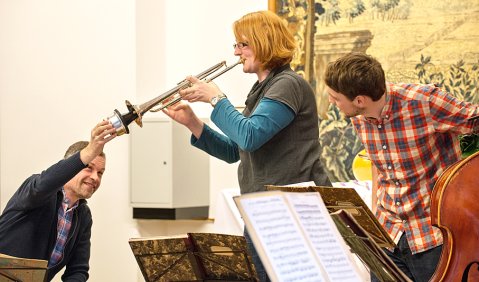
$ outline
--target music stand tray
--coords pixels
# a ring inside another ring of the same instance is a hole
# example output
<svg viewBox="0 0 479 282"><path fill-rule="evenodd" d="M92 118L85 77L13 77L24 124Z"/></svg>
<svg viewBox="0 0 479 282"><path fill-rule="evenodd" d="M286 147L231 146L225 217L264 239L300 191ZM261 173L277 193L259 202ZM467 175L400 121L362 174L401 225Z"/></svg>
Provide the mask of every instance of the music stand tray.
<svg viewBox="0 0 479 282"><path fill-rule="evenodd" d="M129 239L129 244L137 261L143 276L147 282L158 281L257 281L256 274L251 258L247 251L245 237L233 235L210 233L188 233L184 235L161 237Z"/></svg>
<svg viewBox="0 0 479 282"><path fill-rule="evenodd" d="M47 269L48 261L44 260L34 259L29 259L11 256L0 253L0 282L14 282L18 281L25 282L42 282L46 281L46 273Z"/></svg>

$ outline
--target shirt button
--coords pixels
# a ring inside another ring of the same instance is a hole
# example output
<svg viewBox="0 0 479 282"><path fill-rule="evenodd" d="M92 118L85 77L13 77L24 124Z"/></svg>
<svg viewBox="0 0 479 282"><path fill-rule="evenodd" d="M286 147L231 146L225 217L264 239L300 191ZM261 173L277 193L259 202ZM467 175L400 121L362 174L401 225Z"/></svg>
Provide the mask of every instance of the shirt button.
<svg viewBox="0 0 479 282"><path fill-rule="evenodd" d="M382 127L381 123L380 125L379 123L378 128L381 129Z"/></svg>
<svg viewBox="0 0 479 282"><path fill-rule="evenodd" d="M390 166L386 167L390 170L392 169L392 166L388 165Z"/></svg>
<svg viewBox="0 0 479 282"><path fill-rule="evenodd" d="M400 185L399 181L396 181L395 183L398 187Z"/></svg>
<svg viewBox="0 0 479 282"><path fill-rule="evenodd" d="M400 201L396 201L395 205L396 203L396 206L398 206L400 205Z"/></svg>
<svg viewBox="0 0 479 282"><path fill-rule="evenodd" d="M387 149L387 146L385 145L382 146L383 149Z"/></svg>

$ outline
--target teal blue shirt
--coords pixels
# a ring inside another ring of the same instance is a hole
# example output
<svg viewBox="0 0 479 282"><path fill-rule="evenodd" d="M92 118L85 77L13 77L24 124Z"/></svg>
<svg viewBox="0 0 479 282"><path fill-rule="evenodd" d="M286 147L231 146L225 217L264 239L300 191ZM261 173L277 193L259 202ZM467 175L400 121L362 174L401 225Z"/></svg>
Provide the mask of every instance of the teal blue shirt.
<svg viewBox="0 0 479 282"><path fill-rule="evenodd" d="M288 106L281 102L267 98L263 98L258 105L253 114L248 117L243 116L240 112L235 109L228 99L223 99L218 102L211 115L211 119L217 127L221 129L225 135L215 131L205 124L202 134L198 140L193 135L191 142L194 146L212 155L229 163L233 163L239 160L239 156L238 147L245 151L251 152L258 149L280 131L292 122L295 117L294 111Z"/></svg>

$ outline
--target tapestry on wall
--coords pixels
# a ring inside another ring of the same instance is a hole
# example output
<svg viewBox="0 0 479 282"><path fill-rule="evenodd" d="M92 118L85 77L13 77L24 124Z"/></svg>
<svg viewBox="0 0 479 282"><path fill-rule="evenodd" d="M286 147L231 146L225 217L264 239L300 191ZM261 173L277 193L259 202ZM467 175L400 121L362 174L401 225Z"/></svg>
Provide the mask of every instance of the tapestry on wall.
<svg viewBox="0 0 479 282"><path fill-rule="evenodd" d="M444 1L426 0L421 1L401 0L269 0L269 8L285 19L294 33L298 43L298 52L292 63L292 67L310 82L316 93L320 127L319 139L322 146L321 158L328 171L331 181L347 181L354 178L351 166L354 158L363 148L356 136L348 118L344 117L336 108L329 105L323 78L325 66L339 57L353 51L364 52L375 57L382 63L388 82L434 83L462 100L479 103L478 87L479 71L479 24L479 0ZM479 148L478 136L465 136L461 143L463 152Z"/></svg>

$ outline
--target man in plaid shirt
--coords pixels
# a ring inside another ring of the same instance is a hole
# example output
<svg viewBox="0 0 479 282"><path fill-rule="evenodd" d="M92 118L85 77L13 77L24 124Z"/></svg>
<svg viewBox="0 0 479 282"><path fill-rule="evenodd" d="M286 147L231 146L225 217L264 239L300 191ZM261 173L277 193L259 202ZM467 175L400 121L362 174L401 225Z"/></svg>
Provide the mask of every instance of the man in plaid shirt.
<svg viewBox="0 0 479 282"><path fill-rule="evenodd" d="M384 72L380 63L372 57L361 53L350 53L329 64L324 75L330 103L338 107L351 121L373 165L373 209L379 221L397 245L395 250L384 250L397 266L414 281L429 281L439 261L443 240L440 229L431 225L430 209L431 193L438 178L446 168L461 159L458 135L474 131L474 122L471 118L479 115L478 105L461 101L433 85L407 84L395 84L386 82ZM373 274L372 281L377 281Z"/></svg>

